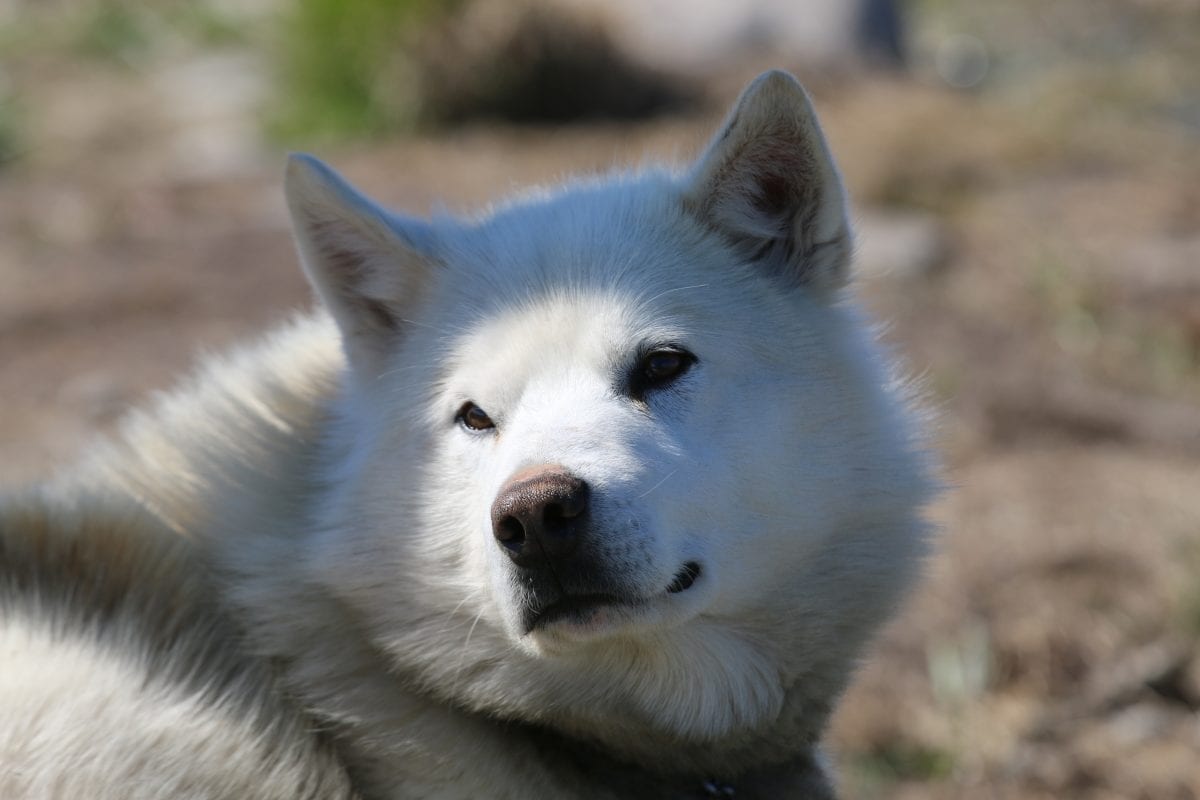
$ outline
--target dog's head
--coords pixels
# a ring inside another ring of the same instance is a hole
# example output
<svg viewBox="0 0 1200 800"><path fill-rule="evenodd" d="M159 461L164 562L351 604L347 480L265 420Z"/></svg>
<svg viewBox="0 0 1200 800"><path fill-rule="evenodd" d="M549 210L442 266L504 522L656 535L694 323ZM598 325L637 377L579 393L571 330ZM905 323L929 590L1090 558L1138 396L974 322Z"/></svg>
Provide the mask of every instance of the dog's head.
<svg viewBox="0 0 1200 800"><path fill-rule="evenodd" d="M333 572L329 584L363 612L379 644L436 690L499 713L524 702L574 720L631 708L671 731L702 734L756 723L780 709L789 682L821 659L836 663L838 684L863 637L884 615L918 550L914 513L927 489L902 406L861 322L843 297L852 242L842 186L806 95L790 76L771 72L749 86L707 152L687 174L647 173L580 182L503 207L479 222L411 220L379 209L310 157L292 159L287 188L304 266L344 337L349 379L340 425L348 442L335 468L336 499L312 557Z"/></svg>

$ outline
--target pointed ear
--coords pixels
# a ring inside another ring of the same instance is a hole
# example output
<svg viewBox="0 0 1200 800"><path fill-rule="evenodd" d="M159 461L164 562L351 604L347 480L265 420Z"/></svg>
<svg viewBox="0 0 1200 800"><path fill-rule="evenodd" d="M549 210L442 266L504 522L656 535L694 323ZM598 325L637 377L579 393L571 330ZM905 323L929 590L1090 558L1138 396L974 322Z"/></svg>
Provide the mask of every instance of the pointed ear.
<svg viewBox="0 0 1200 800"><path fill-rule="evenodd" d="M421 223L392 215L353 188L333 170L311 155L293 154L288 161L285 190L300 259L309 280L341 330L347 355L353 367L365 378L379 374L387 347L393 342L403 324L404 310L419 296L433 269L429 230Z"/></svg>
<svg viewBox="0 0 1200 800"><path fill-rule="evenodd" d="M789 73L773 71L761 75L744 90L724 125L689 177L684 196L687 207L745 251L748 257L784 278L791 285L806 285L822 290L834 290L847 282L852 242L844 189L810 101L801 85Z"/></svg>

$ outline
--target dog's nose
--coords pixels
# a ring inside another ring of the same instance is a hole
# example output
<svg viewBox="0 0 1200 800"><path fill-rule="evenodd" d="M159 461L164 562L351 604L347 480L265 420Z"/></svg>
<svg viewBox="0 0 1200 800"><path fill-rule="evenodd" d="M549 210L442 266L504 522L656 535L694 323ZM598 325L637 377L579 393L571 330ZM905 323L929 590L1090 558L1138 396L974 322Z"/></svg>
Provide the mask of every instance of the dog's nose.
<svg viewBox="0 0 1200 800"><path fill-rule="evenodd" d="M588 508L589 488L586 482L560 467L546 466L531 470L525 470L513 476L501 490L492 507L491 515L494 537L508 555L518 565L524 567L564 559L575 551L582 536L582 518Z"/></svg>

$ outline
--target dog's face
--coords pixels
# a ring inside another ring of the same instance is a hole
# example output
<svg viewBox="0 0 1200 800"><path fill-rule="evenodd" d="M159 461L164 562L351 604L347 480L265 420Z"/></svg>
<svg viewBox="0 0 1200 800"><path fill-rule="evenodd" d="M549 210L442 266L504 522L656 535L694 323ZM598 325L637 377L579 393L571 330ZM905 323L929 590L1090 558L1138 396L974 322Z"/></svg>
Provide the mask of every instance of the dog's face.
<svg viewBox="0 0 1200 800"><path fill-rule="evenodd" d="M701 269L705 253L668 252L646 240L634 248L646 261L634 269L645 276L675 261L657 280L637 279L633 287L577 286L574 292L502 300L454 344L436 401L444 421L431 470L451 497L456 530L470 532L465 541L477 580L485 576L504 626L521 647L553 651L598 637L680 625L695 615L745 597L779 545L768 540L781 521L762 524L772 495L790 491L797 453L788 452L797 421L785 417L794 397L804 389L794 375L778 375L782 355L755 346L734 309L763 306L753 290ZM579 255L597 275L620 253L615 249Z"/></svg>
<svg viewBox="0 0 1200 800"><path fill-rule="evenodd" d="M381 647L428 672L458 669L469 702L486 707L490 672L515 669L528 678L530 704L581 707L592 701L638 707L669 730L706 733L777 713L787 674L804 668L793 653L834 629L867 625L882 613L874 588L838 597L855 566L886 573L888 566L866 558L871 543L837 539L845 528L912 507L924 489L877 359L852 312L838 302L850 245L842 190L806 98L790 78L774 74L752 84L709 151L686 177L651 174L583 184L507 207L478 224L406 221L380 211L315 162L298 158L289 173L289 193L305 266L345 337L352 388L346 399L350 447L335 479L346 488L315 554L342 570L330 580L351 604L361 605ZM910 557L884 542L876 558L900 561ZM694 694L674 707L664 696L673 691ZM447 682L429 674L430 688L443 692Z"/></svg>
<svg viewBox="0 0 1200 800"><path fill-rule="evenodd" d="M642 200L635 185L575 189L549 206L509 209L459 240L456 263L447 270L475 276L433 300L431 308L453 307L461 332L431 336L447 348L434 394L425 401L432 432L430 476L449 499L435 514L455 520L446 536L467 546L472 581L487 581L493 607L515 643L539 652L557 652L600 638L674 628L701 614L743 617L756 604L774 604L794 579L788 567L832 528L853 485L844 438L853 434L845 418L858 377L845 365L847 325L840 312L806 291L789 291L772 277L736 269L737 251L681 208L664 208L657 191ZM420 324L445 328L435 314Z"/></svg>
<svg viewBox="0 0 1200 800"><path fill-rule="evenodd" d="M714 585L701 526L713 524L694 514L702 506L692 492L721 489L712 475L703 487L695 484L688 460L702 455L691 435L702 427L694 401L708 366L700 361L695 333L683 320L630 308L626 298L580 292L576 297L542 297L498 312L460 341L445 380L441 404L452 424L439 447L439 474L465 476L456 490L473 565L490 586L502 623L520 646L542 649L641 627L678 624L704 607L702 598Z"/></svg>

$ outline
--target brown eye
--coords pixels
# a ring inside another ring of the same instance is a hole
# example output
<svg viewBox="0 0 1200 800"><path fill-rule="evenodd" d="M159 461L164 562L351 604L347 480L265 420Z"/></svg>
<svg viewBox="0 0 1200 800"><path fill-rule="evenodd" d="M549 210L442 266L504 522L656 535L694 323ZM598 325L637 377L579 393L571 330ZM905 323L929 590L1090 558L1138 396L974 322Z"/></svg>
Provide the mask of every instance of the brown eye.
<svg viewBox="0 0 1200 800"><path fill-rule="evenodd" d="M646 356L642 362L642 372L651 384L668 381L680 375L686 368L688 364L683 353L672 351L655 351Z"/></svg>
<svg viewBox="0 0 1200 800"><path fill-rule="evenodd" d="M630 392L636 398L640 398L649 390L664 386L683 375L696 360L695 356L683 350L675 349L661 349L650 352L642 357L630 380Z"/></svg>
<svg viewBox="0 0 1200 800"><path fill-rule="evenodd" d="M479 406L472 402L467 401L460 409L457 415L457 420L465 427L473 431L481 431L491 429L495 427L493 421Z"/></svg>

